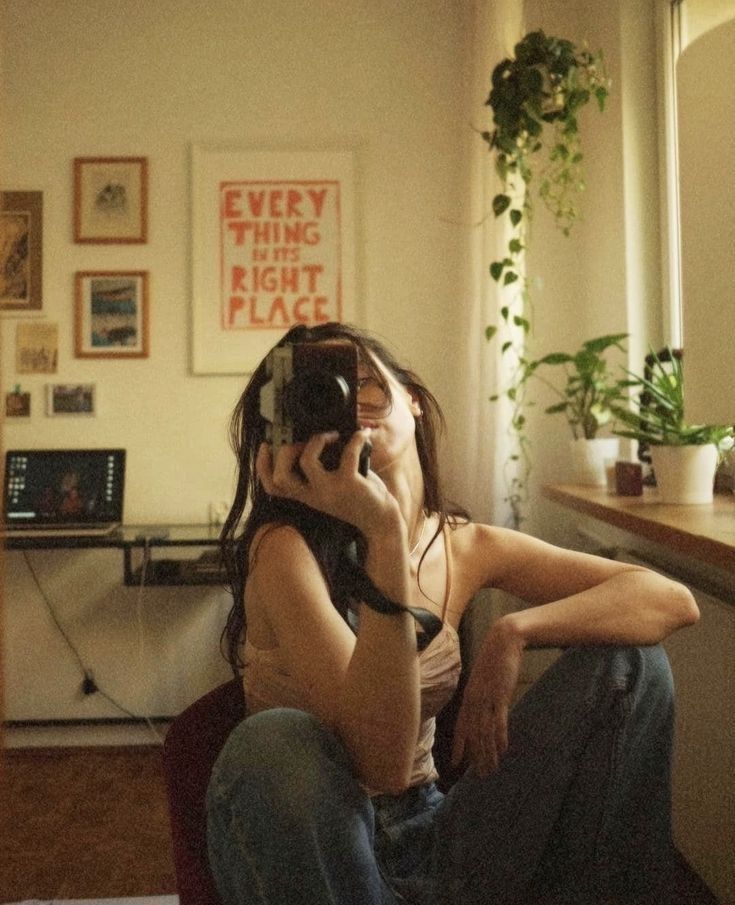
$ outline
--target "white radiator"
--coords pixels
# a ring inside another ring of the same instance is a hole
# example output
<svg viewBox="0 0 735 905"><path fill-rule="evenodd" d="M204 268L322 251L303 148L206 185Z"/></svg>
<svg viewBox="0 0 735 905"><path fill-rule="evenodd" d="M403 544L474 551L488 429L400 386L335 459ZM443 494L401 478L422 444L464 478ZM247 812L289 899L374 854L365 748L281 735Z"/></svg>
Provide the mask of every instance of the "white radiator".
<svg viewBox="0 0 735 905"><path fill-rule="evenodd" d="M699 623L673 634L665 643L675 678L677 715L673 784L673 817L676 842L685 857L710 887L722 905L735 905L735 606L690 585L701 612ZM648 566L653 564L630 552L617 550L613 557L618 560Z"/></svg>

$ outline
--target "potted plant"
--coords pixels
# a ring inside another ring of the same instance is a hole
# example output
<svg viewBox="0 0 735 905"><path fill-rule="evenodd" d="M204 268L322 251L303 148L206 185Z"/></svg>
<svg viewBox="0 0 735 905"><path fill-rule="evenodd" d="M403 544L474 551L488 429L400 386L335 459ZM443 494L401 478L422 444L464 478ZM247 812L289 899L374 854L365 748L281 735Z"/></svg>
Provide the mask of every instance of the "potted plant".
<svg viewBox="0 0 735 905"><path fill-rule="evenodd" d="M562 400L544 410L548 414L564 413L572 433L570 447L575 481L581 484L602 485L606 483L605 459L617 458L619 451L619 439L615 436L598 437L599 430L612 422L615 408L627 402L628 380L613 378L604 354L611 346L625 352L622 344L628 333L604 335L585 341L575 354L551 353L534 362L533 370ZM536 370L541 366L562 367L565 374L565 381L561 388L544 379Z"/></svg>
<svg viewBox="0 0 735 905"><path fill-rule="evenodd" d="M490 148L502 188L491 201L495 218L506 218L510 234L505 255L490 264L490 275L510 298L500 311L502 324L485 329L488 340L502 330L501 354L510 358L510 377L504 394L511 403L511 426L516 444L509 458L523 467L509 480L508 497L515 525L519 526L531 465L528 439L525 434L526 389L534 366L527 353L532 331L530 281L523 268L534 204L533 187L563 233L567 236L578 216L575 198L584 188L578 113L594 97L602 111L610 88L600 51L595 53L538 30L525 35L514 47L514 56L501 61L492 71L492 87L487 103L493 111L493 130L480 133Z"/></svg>
<svg viewBox="0 0 735 905"><path fill-rule="evenodd" d="M615 407L615 416L628 427L614 432L619 436L633 439L649 447L660 500L665 503L691 504L712 502L714 479L717 466L733 447L735 432L732 425L693 425L686 422L684 416L684 391L681 352L668 347L658 354L651 352L647 357L643 377L632 374L629 386L641 388L638 403L638 411Z"/></svg>

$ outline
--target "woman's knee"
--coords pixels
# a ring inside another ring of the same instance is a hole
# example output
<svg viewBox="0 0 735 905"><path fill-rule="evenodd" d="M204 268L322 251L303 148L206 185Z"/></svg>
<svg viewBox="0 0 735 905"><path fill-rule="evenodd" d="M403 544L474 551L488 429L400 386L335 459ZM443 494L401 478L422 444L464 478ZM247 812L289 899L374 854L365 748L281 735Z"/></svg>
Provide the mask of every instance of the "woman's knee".
<svg viewBox="0 0 735 905"><path fill-rule="evenodd" d="M209 784L208 799L210 807L219 800L235 797L247 800L251 807L262 801L270 810L277 809L279 802L288 804L289 810L302 807L307 811L327 790L346 789L356 786L347 752L338 738L313 715L296 709L279 708L260 712L246 718L230 734L214 766Z"/></svg>

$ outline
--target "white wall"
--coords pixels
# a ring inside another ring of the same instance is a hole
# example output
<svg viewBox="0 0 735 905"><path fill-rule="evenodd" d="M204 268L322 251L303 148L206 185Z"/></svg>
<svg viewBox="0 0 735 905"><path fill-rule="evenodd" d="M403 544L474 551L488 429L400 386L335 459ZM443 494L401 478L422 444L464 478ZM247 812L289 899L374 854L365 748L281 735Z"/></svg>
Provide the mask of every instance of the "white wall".
<svg viewBox="0 0 735 905"><path fill-rule="evenodd" d="M47 419L43 413L43 376L19 377L14 373L14 320L3 320L3 381L6 388L18 382L34 394L30 423L8 422L5 445L122 445L130 451L126 520L206 522L209 501L229 498L233 466L225 438L225 423L244 381L238 378L192 377L189 373L190 209L189 159L191 143L221 143L246 148L353 148L357 163L359 291L364 324L385 334L447 398L443 359L452 341L462 230L455 225L461 218L462 145L456 137L468 128L461 115L463 3L422 0L420 16L408 4L280 0L220 0L204 5L195 0L127 0L113 4L107 0L5 0L3 88L7 112L4 133L12 135L0 160L4 188L44 191L44 318L60 324L60 362L56 382L97 381L101 409L95 421ZM151 353L148 360L102 361L74 359L72 348L72 275L79 269L149 269L151 284ZM71 242L71 169L74 156L139 155L148 157L150 169L150 241L144 246L81 246Z"/></svg>
<svg viewBox="0 0 735 905"><path fill-rule="evenodd" d="M385 0L324 0L306 5L295 0L119 0L2 0L0 105L4 109L0 161L3 188L44 192L44 269L43 318L60 326L59 370L53 377L16 375L14 363L16 317L1 318L3 390L18 384L32 393L33 417L5 423L4 447L123 446L129 450L126 522L206 522L209 502L230 499L233 468L226 437L226 421L244 382L236 377L195 377L189 373L190 213L190 149L193 142L277 149L353 149L356 158L358 291L364 324L380 333L427 378L448 410L465 373L446 365L457 344L456 307L460 303L467 134L464 43L470 8L461 0L423 0L417 5ZM226 595L162 589L145 591L143 653L134 619L135 590L122 588L119 554L34 554L32 560L42 571L45 591L93 668L109 679L108 691L154 713L170 712L213 681ZM45 615L45 606L19 553L7 555L7 718L84 715L115 710L77 696L79 669ZM117 361L81 360L73 357L73 277L76 270L143 269L151 273L151 353L147 360ZM145 246L83 246L72 242L72 161L76 156L147 156L150 176L149 241ZM49 382L97 382L100 414L94 419L51 419L44 416L43 387ZM163 664L172 671L164 687L149 678ZM201 649L211 651L210 663L201 664ZM141 668L120 669L143 656ZM123 622L103 617L125 612ZM185 626L197 624L199 637Z"/></svg>

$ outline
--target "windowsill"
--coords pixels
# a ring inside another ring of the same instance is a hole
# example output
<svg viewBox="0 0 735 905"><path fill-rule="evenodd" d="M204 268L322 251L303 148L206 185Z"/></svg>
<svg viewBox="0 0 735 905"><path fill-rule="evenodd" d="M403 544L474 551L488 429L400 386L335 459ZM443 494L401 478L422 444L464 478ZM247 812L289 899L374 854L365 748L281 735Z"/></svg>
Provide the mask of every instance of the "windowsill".
<svg viewBox="0 0 735 905"><path fill-rule="evenodd" d="M645 489L643 497L627 497L608 494L606 488L576 485L546 485L543 489L544 496L557 503L631 533L666 546L670 550L735 574L735 494L717 494L710 505L666 505L658 502L654 490Z"/></svg>

